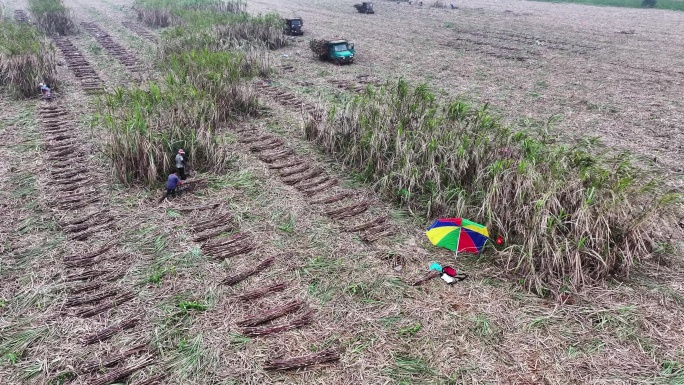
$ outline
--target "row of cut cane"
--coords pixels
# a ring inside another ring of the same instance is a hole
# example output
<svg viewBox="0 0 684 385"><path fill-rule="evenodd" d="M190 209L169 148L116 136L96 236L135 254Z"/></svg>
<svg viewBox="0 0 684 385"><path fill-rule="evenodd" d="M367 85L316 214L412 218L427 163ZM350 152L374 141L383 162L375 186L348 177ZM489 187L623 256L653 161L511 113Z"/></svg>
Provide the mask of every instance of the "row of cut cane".
<svg viewBox="0 0 684 385"><path fill-rule="evenodd" d="M53 206L65 213L78 213L74 218L63 220L60 224L71 240L85 241L96 235L106 233L112 228L113 219L108 210L99 210L103 198L94 175L89 172L87 165L88 161L77 136L67 110L61 107L47 104L41 110L41 120L46 141L45 148L47 158L55 160L54 165L48 175L53 182L56 201ZM63 261L68 273L64 280L69 283L85 282L81 284L73 284L67 288L68 295L64 304L66 309L62 314L86 318L93 317L123 304L135 298L135 293L118 289L110 284L125 274L125 269L97 269L98 265L121 258L119 254L109 255L115 243L109 242L100 247L87 253L64 256ZM89 345L106 341L122 331L134 328L140 321L136 318L125 318L120 322L82 337L83 345ZM68 40L60 40L60 45L66 54L67 61L78 76L79 71L95 74L86 62L73 62L79 55ZM108 383L130 373L135 367L116 369L88 383ZM87 373L115 365L129 355L117 359L108 360L101 364L91 364L84 366L82 373ZM83 209L87 209L85 214L79 213Z"/></svg>
<svg viewBox="0 0 684 385"><path fill-rule="evenodd" d="M84 22L80 24L100 45L104 47L107 52L118 60L131 71L139 71L138 61L134 55L125 48L113 40L110 35L100 28L96 23L88 22Z"/></svg>

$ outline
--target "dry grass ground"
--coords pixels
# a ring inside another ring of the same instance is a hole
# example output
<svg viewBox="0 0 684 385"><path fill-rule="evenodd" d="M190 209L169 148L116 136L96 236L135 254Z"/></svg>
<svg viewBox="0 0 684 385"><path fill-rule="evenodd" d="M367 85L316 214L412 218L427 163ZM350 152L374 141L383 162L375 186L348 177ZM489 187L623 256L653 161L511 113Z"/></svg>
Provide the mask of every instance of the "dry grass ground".
<svg viewBox="0 0 684 385"><path fill-rule="evenodd" d="M0 384L59 384L59 374L79 371L82 365L137 345L149 343L154 353L154 364L130 377L128 385L165 373L163 384L531 384L684 383L684 268L677 262L664 266L647 260L627 282L612 282L558 299L544 299L522 291L513 277L504 277L485 260L464 257L455 264L471 278L450 288L438 279L417 288L409 284L425 273L430 262L453 263L451 254L428 246L418 219L372 198L372 193L303 140L300 116L269 101L270 113L260 120L243 124L278 136L301 155L317 163L342 180L341 184L374 202L366 218L389 213L391 225L401 229L398 235L370 245L342 229L344 224L355 225L360 219L340 223L325 216L323 206L314 204L294 188L286 185L240 143L233 126L224 129L225 149L233 158L233 168L225 175L211 175L207 189L156 205L157 191L126 189L112 182L106 183L106 206L118 219L116 227L88 242L70 242L56 223L61 215L47 204L50 191L44 175L50 166L45 160L36 101L14 102L2 98L0 130L7 150L0 167L0 203L7 214L0 242ZM349 12L350 22L336 16L352 6L323 2L301 3L307 29L332 34L334 23L348 23L361 52L363 45L378 47L361 55L358 66L338 67L310 62L304 43L290 51L289 62L299 60L294 73L284 73L282 82L311 81L323 90L327 98L335 94L325 79L370 73L380 78L393 75L422 76L417 52L401 60L400 29L388 27L373 38L351 28L357 16ZM137 294L132 301L90 319L74 317L67 305L64 256L90 250L113 236L122 258L101 267L123 270L124 275L110 285ZM251 234L258 246L255 251L220 262L204 254L199 244L192 241L191 223L209 215L206 211L187 212L178 208L220 203L216 211L232 213L239 231ZM311 325L266 337L246 338L237 322L292 299L302 299L314 313ZM125 1L96 3L70 2L79 21L95 21L142 58L151 46L138 43L119 22L130 20ZM71 106L84 146L92 149L89 159L93 172L109 175L109 166L98 156L99 128L88 129L94 100L77 89L78 82L62 66L60 74L70 84L59 102ZM341 361L294 373L267 372L263 368L267 358L303 355L329 347L340 349ZM84 347L79 338L135 315L141 323L107 341ZM88 57L108 84L122 83L131 75L104 53ZM277 257L272 267L233 286L221 285L222 279L252 267L269 256ZM495 91L501 86L487 76L502 76L482 63L467 65L463 56L461 71L473 77L478 70L487 71L477 83ZM288 284L284 291L247 303L237 297L249 290L280 282ZM600 127L609 120L602 112L580 109L560 124L586 120ZM442 9L409 9L419 23L441 25ZM521 108L517 116L549 113L525 102L512 88L507 99ZM83 374L68 383L88 384L102 374ZM492 9L467 11L473 19L494 13ZM83 35L76 41L82 49L93 42ZM530 3L531 10L548 9L554 5ZM500 18L528 18L499 11ZM381 3L374 18L382 15L382 8L399 5ZM387 42L395 42L389 54L381 54ZM448 78L446 86L457 87L457 78ZM508 104L499 103L507 114L515 112ZM518 74L519 84L535 81ZM622 124L632 115L619 113ZM550 73L546 81L562 81ZM500 71L513 71L501 63Z"/></svg>

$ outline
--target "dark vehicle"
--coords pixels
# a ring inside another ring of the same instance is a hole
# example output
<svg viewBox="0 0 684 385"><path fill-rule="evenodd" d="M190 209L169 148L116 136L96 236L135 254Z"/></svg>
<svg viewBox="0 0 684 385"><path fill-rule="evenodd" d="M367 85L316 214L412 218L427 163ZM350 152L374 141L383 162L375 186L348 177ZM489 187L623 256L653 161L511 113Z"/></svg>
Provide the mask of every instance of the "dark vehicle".
<svg viewBox="0 0 684 385"><path fill-rule="evenodd" d="M364 2L361 4L355 4L354 6L357 10L359 13L374 14L373 6L373 2Z"/></svg>
<svg viewBox="0 0 684 385"><path fill-rule="evenodd" d="M285 25L284 29L284 33L288 35L303 35L303 29L302 31L303 21L301 18L288 18L284 20Z"/></svg>

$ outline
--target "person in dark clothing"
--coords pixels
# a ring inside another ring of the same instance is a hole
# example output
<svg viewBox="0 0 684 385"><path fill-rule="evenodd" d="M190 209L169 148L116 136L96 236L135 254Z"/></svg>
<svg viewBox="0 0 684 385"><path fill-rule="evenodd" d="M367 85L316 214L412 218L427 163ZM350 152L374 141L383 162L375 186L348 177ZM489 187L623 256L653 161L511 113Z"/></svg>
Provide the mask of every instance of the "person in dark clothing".
<svg viewBox="0 0 684 385"><path fill-rule="evenodd" d="M185 161L184 157L185 153L183 149L179 149L177 154L175 158L176 169L180 178L180 180L185 180Z"/></svg>
<svg viewBox="0 0 684 385"><path fill-rule="evenodd" d="M175 172L169 175L167 183L167 192L166 197L171 196L175 197L176 195L176 189L178 185L182 185L184 183L180 179L178 175L178 171Z"/></svg>

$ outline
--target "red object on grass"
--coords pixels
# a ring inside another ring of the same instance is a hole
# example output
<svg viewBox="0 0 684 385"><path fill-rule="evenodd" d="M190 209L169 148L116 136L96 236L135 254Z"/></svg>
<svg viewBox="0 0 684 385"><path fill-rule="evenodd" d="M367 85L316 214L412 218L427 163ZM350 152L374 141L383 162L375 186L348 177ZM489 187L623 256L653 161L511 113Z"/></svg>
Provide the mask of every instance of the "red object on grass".
<svg viewBox="0 0 684 385"><path fill-rule="evenodd" d="M500 236L498 236L496 241L497 245L501 245L503 242L503 238Z"/></svg>

